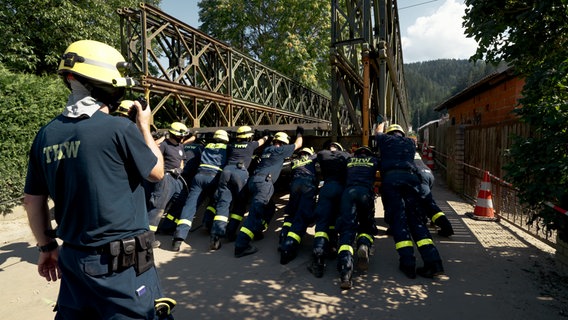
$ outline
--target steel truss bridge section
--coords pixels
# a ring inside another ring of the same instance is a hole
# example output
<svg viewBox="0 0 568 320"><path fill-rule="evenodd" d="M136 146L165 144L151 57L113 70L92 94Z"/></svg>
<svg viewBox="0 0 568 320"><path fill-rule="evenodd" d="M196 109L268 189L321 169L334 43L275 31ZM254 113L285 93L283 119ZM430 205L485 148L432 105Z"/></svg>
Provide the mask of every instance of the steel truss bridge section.
<svg viewBox="0 0 568 320"><path fill-rule="evenodd" d="M404 80L402 51L397 4L396 0L332 0L332 36L331 51L332 79L332 109L338 108L343 103L347 108L351 123L355 125L353 132L361 134L364 145L369 140L370 132L379 114L391 123L397 123L405 128L409 128L410 121L407 101L407 94ZM333 131L332 135L339 134Z"/></svg>
<svg viewBox="0 0 568 320"><path fill-rule="evenodd" d="M331 131L331 100L280 74L232 48L226 44L209 36L150 5L142 3L139 8L123 8L118 10L121 20L122 52L131 64L131 71L135 79L139 80L133 90L144 91L151 100L155 119L160 118L167 122L174 121L182 121L195 128L207 128L234 127L242 125L278 129L300 124L316 135L328 135ZM349 118L345 116L340 121L341 125L347 127Z"/></svg>

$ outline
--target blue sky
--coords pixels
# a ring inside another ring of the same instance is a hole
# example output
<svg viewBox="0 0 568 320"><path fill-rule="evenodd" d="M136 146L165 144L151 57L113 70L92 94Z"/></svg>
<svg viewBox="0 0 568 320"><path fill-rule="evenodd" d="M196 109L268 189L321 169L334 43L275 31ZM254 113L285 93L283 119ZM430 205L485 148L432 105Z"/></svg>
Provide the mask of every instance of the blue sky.
<svg viewBox="0 0 568 320"><path fill-rule="evenodd" d="M397 0L399 11L400 25L403 48L403 58L405 63L434 60L444 58L467 59L475 52L476 44L473 39L466 39L461 26L465 8L462 0ZM162 0L161 7L164 12L194 27L199 27L197 0Z"/></svg>

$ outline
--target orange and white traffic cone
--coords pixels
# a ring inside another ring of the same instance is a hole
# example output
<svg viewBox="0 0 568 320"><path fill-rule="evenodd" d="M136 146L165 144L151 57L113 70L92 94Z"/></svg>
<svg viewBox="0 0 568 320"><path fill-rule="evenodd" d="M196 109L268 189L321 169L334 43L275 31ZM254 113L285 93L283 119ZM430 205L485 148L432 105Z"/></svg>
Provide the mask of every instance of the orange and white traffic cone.
<svg viewBox="0 0 568 320"><path fill-rule="evenodd" d="M422 148L422 158L425 159L427 157L428 153L428 148L426 142L424 142Z"/></svg>
<svg viewBox="0 0 568 320"><path fill-rule="evenodd" d="M466 215L473 219L477 220L492 221L498 221L498 217L496 217L494 212L492 199L491 188L491 183L489 173L488 171L485 171L483 179L480 186L477 199L475 208L473 213L466 213Z"/></svg>
<svg viewBox="0 0 568 320"><path fill-rule="evenodd" d="M434 169L434 163L432 150L431 148L427 148L427 152L425 164L426 164L426 166L432 170Z"/></svg>

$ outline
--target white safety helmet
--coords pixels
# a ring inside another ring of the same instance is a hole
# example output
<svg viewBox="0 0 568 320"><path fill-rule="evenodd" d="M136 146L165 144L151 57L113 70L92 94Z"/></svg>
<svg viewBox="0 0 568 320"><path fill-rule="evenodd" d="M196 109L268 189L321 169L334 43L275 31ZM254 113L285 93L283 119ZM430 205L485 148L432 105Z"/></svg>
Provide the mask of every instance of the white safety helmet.
<svg viewBox="0 0 568 320"><path fill-rule="evenodd" d="M277 132L274 136L273 140L279 141L285 144L289 144L289 135L284 132Z"/></svg>
<svg viewBox="0 0 568 320"><path fill-rule="evenodd" d="M227 131L223 130L220 129L220 130L215 131L213 138L217 140L226 142L227 144L229 141L229 137Z"/></svg>

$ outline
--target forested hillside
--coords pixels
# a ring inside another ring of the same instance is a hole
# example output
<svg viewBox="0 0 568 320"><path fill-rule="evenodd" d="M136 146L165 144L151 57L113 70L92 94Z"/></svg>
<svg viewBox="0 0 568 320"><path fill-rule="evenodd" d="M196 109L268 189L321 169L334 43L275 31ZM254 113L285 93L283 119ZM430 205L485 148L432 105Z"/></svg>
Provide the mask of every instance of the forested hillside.
<svg viewBox="0 0 568 320"><path fill-rule="evenodd" d="M471 63L467 60L447 59L440 59L431 61L406 64L404 66L405 77L410 109L412 116L412 124L415 131L419 126L433 120L440 118L441 114L433 110L435 106L474 83L486 76L504 68L505 64L498 66L491 65L484 62Z"/></svg>

